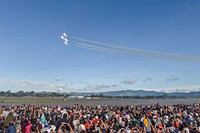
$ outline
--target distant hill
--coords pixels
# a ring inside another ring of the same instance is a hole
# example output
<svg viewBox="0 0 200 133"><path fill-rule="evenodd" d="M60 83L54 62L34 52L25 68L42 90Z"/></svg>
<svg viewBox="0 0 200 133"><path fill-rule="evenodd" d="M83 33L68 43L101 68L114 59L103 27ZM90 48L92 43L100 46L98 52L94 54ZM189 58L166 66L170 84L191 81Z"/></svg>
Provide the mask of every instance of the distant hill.
<svg viewBox="0 0 200 133"><path fill-rule="evenodd" d="M188 93L182 92L178 92L168 93L168 95L173 96L179 96L192 97L200 97L200 91L196 92L186 92Z"/></svg>
<svg viewBox="0 0 200 133"><path fill-rule="evenodd" d="M159 92L154 91L138 90L121 90L119 91L109 91L105 92L91 93L69 93L69 95L73 95L73 94L86 96L97 95L112 96L159 96L166 95L171 96L182 97L180 96L189 97L200 97L200 91L196 92L173 92L169 93Z"/></svg>
<svg viewBox="0 0 200 133"><path fill-rule="evenodd" d="M120 91L113 91L103 92L99 93L102 94L106 96L160 96L164 94L165 93L153 91L138 90L122 90Z"/></svg>
<svg viewBox="0 0 200 133"><path fill-rule="evenodd" d="M172 97L170 98L183 97L200 98L200 91L193 92L195 91L187 92L173 92L167 93L154 91L138 90L122 90L116 91L98 92L87 92L83 93L73 92L69 93L65 92L45 92L47 91L39 92L33 92L35 91L27 92L20 91L16 92L12 92L9 90L7 91L0 91L0 96L7 97L15 97L28 96L45 97L54 97L78 96L88 96L111 97L118 97L116 96L123 97L129 97L127 98L134 97L143 98L147 97L149 98L153 97L162 98L167 98Z"/></svg>

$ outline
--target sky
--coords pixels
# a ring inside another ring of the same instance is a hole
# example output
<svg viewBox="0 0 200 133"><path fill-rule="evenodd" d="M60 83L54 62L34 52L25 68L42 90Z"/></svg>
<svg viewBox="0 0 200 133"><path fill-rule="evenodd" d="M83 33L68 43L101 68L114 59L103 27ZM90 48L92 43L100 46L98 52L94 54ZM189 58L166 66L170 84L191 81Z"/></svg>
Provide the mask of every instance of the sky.
<svg viewBox="0 0 200 133"><path fill-rule="evenodd" d="M184 57L193 56L199 59L200 57L199 48L200 36L200 0L117 0L83 0L47 0L49 1L41 0L0 0L0 91L4 91L11 90L12 92L23 91L34 91L39 92L43 91L66 92L94 92L124 90L150 90L166 92L183 91L200 91L200 61L184 59L185 60L177 59L163 58L158 56L154 57L147 55L146 56L101 50L87 49L74 46L73 42L80 42L88 44L90 42L84 42L70 37L77 37L107 44L111 44L115 47L125 47L129 49L139 49L147 51L154 51L171 54L180 55ZM65 32L69 35L69 44L65 45L59 37ZM90 43L89 45L97 46L99 45Z"/></svg>

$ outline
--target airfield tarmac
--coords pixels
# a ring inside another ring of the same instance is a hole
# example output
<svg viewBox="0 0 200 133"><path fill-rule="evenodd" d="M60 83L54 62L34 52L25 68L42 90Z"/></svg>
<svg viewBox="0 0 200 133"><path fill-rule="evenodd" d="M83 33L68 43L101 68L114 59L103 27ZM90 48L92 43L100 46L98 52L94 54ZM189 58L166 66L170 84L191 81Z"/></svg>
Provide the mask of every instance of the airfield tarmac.
<svg viewBox="0 0 200 133"><path fill-rule="evenodd" d="M193 104L195 103L200 104L200 99L198 98L189 98L171 99L65 99L64 101L64 98L11 98L3 97L5 98L0 98L0 105L18 105L25 104L42 105L46 105L55 106L59 105L64 106L69 106L77 104L82 105L94 106L99 105L150 105L159 103L160 105L164 105L183 104Z"/></svg>

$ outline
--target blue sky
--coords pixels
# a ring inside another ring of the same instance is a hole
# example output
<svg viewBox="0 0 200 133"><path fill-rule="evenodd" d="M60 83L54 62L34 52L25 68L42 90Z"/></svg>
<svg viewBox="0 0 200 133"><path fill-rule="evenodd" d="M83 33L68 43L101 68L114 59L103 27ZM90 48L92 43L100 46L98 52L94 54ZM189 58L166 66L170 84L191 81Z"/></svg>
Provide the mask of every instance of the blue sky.
<svg viewBox="0 0 200 133"><path fill-rule="evenodd" d="M27 91L31 90L38 91L63 91L67 92L74 91L91 91L95 92L100 91L131 89L155 90L168 92L173 91L187 91L200 90L200 62L195 61L179 60L174 60L144 56L122 54L105 51L97 51L75 47L71 44L65 46L59 37L63 32L67 32L69 36L75 36L86 39L125 47L178 54L185 56L195 56L200 57L199 49L200 35L200 0L144 0L101 0L97 1L91 0L62 0L58 1L54 0L45 1L37 0L22 0L18 1L14 0L2 0L0 3L0 90L7 90L16 91L20 90Z"/></svg>

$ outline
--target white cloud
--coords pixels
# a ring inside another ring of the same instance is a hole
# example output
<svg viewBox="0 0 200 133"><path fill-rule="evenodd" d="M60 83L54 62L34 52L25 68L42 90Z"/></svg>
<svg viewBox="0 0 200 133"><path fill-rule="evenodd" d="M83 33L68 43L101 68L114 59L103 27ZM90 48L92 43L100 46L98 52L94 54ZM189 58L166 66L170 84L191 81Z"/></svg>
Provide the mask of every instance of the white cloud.
<svg viewBox="0 0 200 133"><path fill-rule="evenodd" d="M145 82L148 81L152 81L154 79L150 78L147 78L141 81Z"/></svg>
<svg viewBox="0 0 200 133"><path fill-rule="evenodd" d="M179 78L175 77L171 78L165 80L167 81L176 81L181 80Z"/></svg>
<svg viewBox="0 0 200 133"><path fill-rule="evenodd" d="M0 80L0 87L3 89L2 87L6 87L4 89L8 88L9 86L9 89L16 91L22 90L25 91L32 91L32 90L37 92L44 91L56 91L61 89L62 87L63 91L71 90L70 89L65 87L65 85L57 84L50 83L46 82L37 82L25 80Z"/></svg>
<svg viewBox="0 0 200 133"><path fill-rule="evenodd" d="M126 79L128 80L124 80L122 83L126 85L131 85L135 84L136 80Z"/></svg>
<svg viewBox="0 0 200 133"><path fill-rule="evenodd" d="M195 85L191 86L184 86L170 87L160 88L156 88L152 89L152 90L160 92L187 92L196 91L200 91L200 85Z"/></svg>
<svg viewBox="0 0 200 133"><path fill-rule="evenodd" d="M125 90L129 89L134 90L148 90L148 91L152 90L160 92L178 92L176 91L185 92L196 91L200 91L200 85L188 86L167 87L163 88L134 88L116 84L99 84L93 85L85 82L80 84L82 85L80 86L75 86L78 84L73 83L73 85L65 84L56 84L45 82L39 82L24 80L0 80L0 90L4 91L7 90L11 90L12 92L16 92L21 90L24 91L32 91L32 90L36 92L48 91L49 92L101 92L110 91ZM134 84L135 82L135 80L127 81L128 84Z"/></svg>
<svg viewBox="0 0 200 133"><path fill-rule="evenodd" d="M120 90L124 88L124 87L121 86L116 84L107 85L105 84L98 84L94 85L88 84L85 88L84 90L90 92L102 92L107 91Z"/></svg>
<svg viewBox="0 0 200 133"><path fill-rule="evenodd" d="M42 82L38 82L26 80L0 80L0 89L5 90L11 90L12 92L16 92L21 90L24 91L32 91L32 90L36 92L46 91L53 92L96 92L114 90L120 87L119 85L115 84L112 85L100 84L93 85L82 81L72 82L72 81L68 83L62 84L54 83Z"/></svg>

